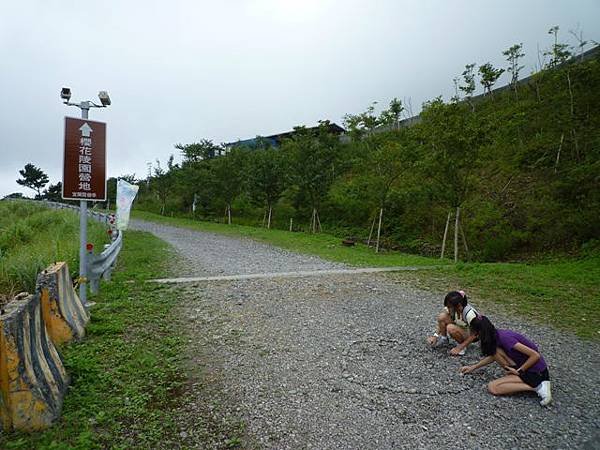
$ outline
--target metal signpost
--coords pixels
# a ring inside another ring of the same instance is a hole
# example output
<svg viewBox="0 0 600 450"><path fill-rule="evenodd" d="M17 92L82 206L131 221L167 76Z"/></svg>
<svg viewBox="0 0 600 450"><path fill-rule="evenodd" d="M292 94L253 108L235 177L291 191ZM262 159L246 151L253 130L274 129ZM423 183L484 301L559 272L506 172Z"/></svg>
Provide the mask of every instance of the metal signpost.
<svg viewBox="0 0 600 450"><path fill-rule="evenodd" d="M104 90L99 92L100 105L87 101L76 103L69 102L71 95L70 88L62 88L61 97L67 106L75 106L81 109L81 119L65 117L65 134L62 195L63 199L80 200L80 228L79 295L83 304L87 306L87 201L106 201L106 124L88 120L89 109L93 107L106 107L112 104L108 95Z"/></svg>

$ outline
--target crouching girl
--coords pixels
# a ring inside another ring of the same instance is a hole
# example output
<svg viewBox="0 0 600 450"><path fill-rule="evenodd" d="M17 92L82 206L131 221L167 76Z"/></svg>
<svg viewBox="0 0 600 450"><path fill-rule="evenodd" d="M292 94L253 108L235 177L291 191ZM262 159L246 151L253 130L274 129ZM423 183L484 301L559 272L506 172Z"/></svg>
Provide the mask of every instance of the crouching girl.
<svg viewBox="0 0 600 450"><path fill-rule="evenodd" d="M478 336L481 343L482 355L486 357L472 366L465 366L460 369L461 373L466 374L496 361L507 373L504 377L491 381L488 386L489 391L494 395L507 395L519 392L535 391L541 399L540 404L544 406L549 404L552 399L548 368L543 358L538 351L538 346L526 337L514 331L501 329L496 330L492 323L484 316L479 316L470 322L471 331Z"/></svg>
<svg viewBox="0 0 600 450"><path fill-rule="evenodd" d="M471 331L469 333L469 326L472 320L479 314L475 308L468 302L468 298L464 291L451 291L444 297L444 309L437 317L437 329L436 333L428 338L428 343L434 347L441 347L449 345L449 335L459 344L449 352L451 355L460 356L464 355L468 346L477 339Z"/></svg>

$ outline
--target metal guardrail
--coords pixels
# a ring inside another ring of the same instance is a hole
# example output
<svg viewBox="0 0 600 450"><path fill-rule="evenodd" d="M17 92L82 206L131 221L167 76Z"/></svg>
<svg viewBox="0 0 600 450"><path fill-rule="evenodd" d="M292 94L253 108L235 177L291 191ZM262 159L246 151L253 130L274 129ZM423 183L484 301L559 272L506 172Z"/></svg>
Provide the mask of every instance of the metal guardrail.
<svg viewBox="0 0 600 450"><path fill-rule="evenodd" d="M115 229L111 236L113 240L111 244L105 246L103 251L98 255L89 254L87 260L87 276L89 283L91 293L95 294L99 292L100 279L109 281L123 242L122 234ZM110 218L108 214L90 209L88 209L87 213L89 217L101 223L110 224ZM79 212L79 206L49 201L42 202L52 208L61 209L70 209Z"/></svg>
<svg viewBox="0 0 600 450"><path fill-rule="evenodd" d="M104 251L97 255L89 255L87 262L87 273L90 283L90 289L93 294L98 293L100 280L101 278L107 281L110 281L111 274L116 262L123 243L123 237L122 233L118 233L117 237L110 245L106 245Z"/></svg>
<svg viewBox="0 0 600 450"><path fill-rule="evenodd" d="M46 205L52 208L57 209L70 209L79 212L81 207L75 205L67 204L51 201L42 200L41 202ZM103 212L95 211L92 209L87 209L87 216L101 223L109 223L109 215Z"/></svg>

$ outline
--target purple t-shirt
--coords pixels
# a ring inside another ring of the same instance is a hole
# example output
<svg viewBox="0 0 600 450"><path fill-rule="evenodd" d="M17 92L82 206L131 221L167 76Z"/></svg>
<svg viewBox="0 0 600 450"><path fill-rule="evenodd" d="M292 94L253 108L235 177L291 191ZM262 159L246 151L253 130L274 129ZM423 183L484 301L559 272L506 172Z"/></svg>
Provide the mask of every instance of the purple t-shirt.
<svg viewBox="0 0 600 450"><path fill-rule="evenodd" d="M524 354L513 348L518 342L534 350L539 353L537 345L524 336L511 330L497 329L497 343L516 364L518 369L529 358ZM542 356L540 354L540 359L531 367L527 370L530 371L541 372L547 368L547 366Z"/></svg>

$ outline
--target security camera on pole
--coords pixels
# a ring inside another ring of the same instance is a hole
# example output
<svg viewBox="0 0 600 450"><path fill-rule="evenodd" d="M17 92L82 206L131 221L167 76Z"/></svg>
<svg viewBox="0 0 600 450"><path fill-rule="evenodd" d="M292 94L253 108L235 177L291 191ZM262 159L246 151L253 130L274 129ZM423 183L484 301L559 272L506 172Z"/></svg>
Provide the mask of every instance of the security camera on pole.
<svg viewBox="0 0 600 450"><path fill-rule="evenodd" d="M80 237L79 292L80 298L84 305L88 306L87 299L87 201L106 201L106 123L88 120L89 108L104 108L112 104L107 91L100 91L98 95L101 104L97 104L91 101L83 101L79 103L70 103L71 93L70 88L63 87L61 91L61 97L66 105L78 107L81 111L81 119L65 117L65 134L62 195L63 199L80 200Z"/></svg>

